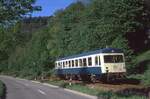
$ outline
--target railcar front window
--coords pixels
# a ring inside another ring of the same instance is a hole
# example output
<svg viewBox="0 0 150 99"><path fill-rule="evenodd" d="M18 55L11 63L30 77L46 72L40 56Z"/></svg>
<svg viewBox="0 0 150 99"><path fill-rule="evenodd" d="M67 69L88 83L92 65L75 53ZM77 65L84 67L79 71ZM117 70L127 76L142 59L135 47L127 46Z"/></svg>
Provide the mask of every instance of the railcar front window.
<svg viewBox="0 0 150 99"><path fill-rule="evenodd" d="M122 63L123 61L123 56L121 55L105 55L104 58L104 62L107 63Z"/></svg>

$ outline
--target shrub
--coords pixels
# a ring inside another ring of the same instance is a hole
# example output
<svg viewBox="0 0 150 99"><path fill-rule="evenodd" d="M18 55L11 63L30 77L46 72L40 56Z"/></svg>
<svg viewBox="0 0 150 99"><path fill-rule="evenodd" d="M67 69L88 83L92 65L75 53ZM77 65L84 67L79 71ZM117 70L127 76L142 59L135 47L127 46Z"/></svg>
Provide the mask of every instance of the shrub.
<svg viewBox="0 0 150 99"><path fill-rule="evenodd" d="M4 96L5 92L4 94L5 90L5 87L3 83L3 82L0 81L0 97Z"/></svg>

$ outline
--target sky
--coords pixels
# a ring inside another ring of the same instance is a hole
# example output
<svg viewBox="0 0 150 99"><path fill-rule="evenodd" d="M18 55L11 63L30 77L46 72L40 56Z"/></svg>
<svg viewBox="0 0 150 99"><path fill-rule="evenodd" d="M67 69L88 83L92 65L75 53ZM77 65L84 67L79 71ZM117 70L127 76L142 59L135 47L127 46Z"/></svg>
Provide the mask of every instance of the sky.
<svg viewBox="0 0 150 99"><path fill-rule="evenodd" d="M76 0L37 0L35 4L35 5L40 6L42 7L42 11L35 12L34 11L32 15L33 17L42 16L50 16L54 14L54 12L60 9L63 9L75 1Z"/></svg>

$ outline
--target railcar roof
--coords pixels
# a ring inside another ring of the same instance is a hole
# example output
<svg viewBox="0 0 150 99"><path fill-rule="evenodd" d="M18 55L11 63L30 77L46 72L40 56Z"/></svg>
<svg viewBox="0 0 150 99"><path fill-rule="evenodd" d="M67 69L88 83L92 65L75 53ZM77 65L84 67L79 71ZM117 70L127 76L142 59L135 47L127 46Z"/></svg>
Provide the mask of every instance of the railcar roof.
<svg viewBox="0 0 150 99"><path fill-rule="evenodd" d="M82 52L84 53L74 55L61 58L57 59L57 61L64 60L72 58L83 57L81 56L86 56L94 54L105 53L122 53L124 52L120 49L116 48L102 48L104 49L99 49L94 51Z"/></svg>

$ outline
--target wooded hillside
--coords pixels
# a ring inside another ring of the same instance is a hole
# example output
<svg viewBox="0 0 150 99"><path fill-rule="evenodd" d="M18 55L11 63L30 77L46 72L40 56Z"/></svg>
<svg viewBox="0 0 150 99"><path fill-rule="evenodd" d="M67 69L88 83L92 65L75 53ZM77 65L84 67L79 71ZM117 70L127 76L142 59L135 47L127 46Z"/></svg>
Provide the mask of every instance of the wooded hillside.
<svg viewBox="0 0 150 99"><path fill-rule="evenodd" d="M1 24L0 31L0 73L6 73L26 77L33 78L39 76L43 76L52 75L53 73L54 62L56 58L70 55L106 47L106 46L110 47L121 48L124 52L126 56L127 67L128 71L128 75L136 74L144 77L143 82L146 82L146 84L150 84L150 79L148 78L150 74L149 70L150 62L150 58L145 55L150 55L149 51L150 47L150 12L149 8L143 0L94 0L87 4L86 5L80 2L74 3L69 6L64 10L60 10L55 13L54 16L49 17L31 18L24 19L24 21L21 21L10 27L5 27ZM143 68L143 73L140 73L136 70Z"/></svg>

